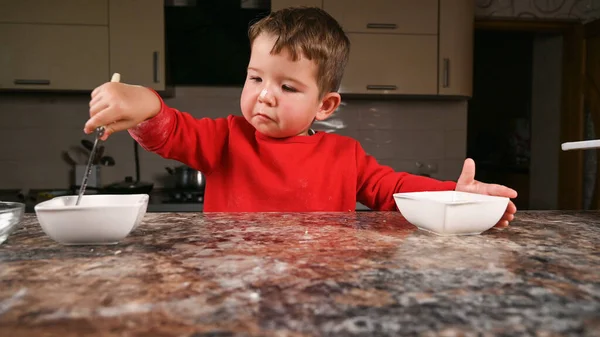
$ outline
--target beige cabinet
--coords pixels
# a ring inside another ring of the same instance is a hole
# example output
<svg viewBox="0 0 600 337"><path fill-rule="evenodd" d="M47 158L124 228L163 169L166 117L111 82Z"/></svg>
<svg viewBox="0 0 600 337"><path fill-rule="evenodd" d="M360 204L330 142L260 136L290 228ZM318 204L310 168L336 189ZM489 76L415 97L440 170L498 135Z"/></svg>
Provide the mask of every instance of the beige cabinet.
<svg viewBox="0 0 600 337"><path fill-rule="evenodd" d="M82 25L107 25L108 21L108 0L4 0L0 0L0 22L9 23L65 24Z"/></svg>
<svg viewBox="0 0 600 337"><path fill-rule="evenodd" d="M468 97L472 96L473 60L474 9L473 2L469 0L460 0L448 1L440 1L439 58L439 95L463 96Z"/></svg>
<svg viewBox="0 0 600 337"><path fill-rule="evenodd" d="M349 61L342 82L340 92L347 94L429 95L469 97L472 95L473 39L474 4L473 0L322 0L322 8L333 16L342 26L352 43ZM272 0L272 10L290 6L302 5L309 0Z"/></svg>
<svg viewBox="0 0 600 337"><path fill-rule="evenodd" d="M119 72L124 82L147 86L159 91L165 90L165 45L164 22L164 0L0 0L0 70L0 89L21 90L76 90L89 91L109 80L112 73Z"/></svg>
<svg viewBox="0 0 600 337"><path fill-rule="evenodd" d="M47 90L90 90L107 79L109 75L108 62L108 28L104 26L88 26L28 24L16 24L0 23L0 72L0 89Z"/></svg>
<svg viewBox="0 0 600 337"><path fill-rule="evenodd" d="M313 7L317 7L322 8L322 4L323 0L271 0L271 11L275 11L283 8L301 6Z"/></svg>
<svg viewBox="0 0 600 337"><path fill-rule="evenodd" d="M165 89L165 44L164 21L164 0L110 0L109 5L110 59L110 73L121 73L121 78L123 82L145 86L160 91Z"/></svg>
<svg viewBox="0 0 600 337"><path fill-rule="evenodd" d="M330 0L324 0L324 9L337 20L346 32L353 33L357 32L368 33L390 33L413 34L437 34L438 24L438 0L354 0L350 1Z"/></svg>
<svg viewBox="0 0 600 337"><path fill-rule="evenodd" d="M432 35L375 34L348 33L352 48L351 53L340 89L340 93L375 94L402 94L413 95L424 94L433 95L437 94L437 37ZM381 46L387 46L383 51Z"/></svg>

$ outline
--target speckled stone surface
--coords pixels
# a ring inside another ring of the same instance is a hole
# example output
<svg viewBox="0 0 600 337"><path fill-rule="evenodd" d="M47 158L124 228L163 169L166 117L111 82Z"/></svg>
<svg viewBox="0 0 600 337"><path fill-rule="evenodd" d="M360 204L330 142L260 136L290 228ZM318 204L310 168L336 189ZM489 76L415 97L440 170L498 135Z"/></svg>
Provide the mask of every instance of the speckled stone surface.
<svg viewBox="0 0 600 337"><path fill-rule="evenodd" d="M121 243L114 246L61 246L42 233L34 214L27 214L21 226L0 248L0 336L412 336L600 336L600 213L520 212L512 226L504 230L491 230L477 236L441 237L416 229L395 212L365 212L359 213L292 214L243 214L159 213L147 214L144 223Z"/></svg>

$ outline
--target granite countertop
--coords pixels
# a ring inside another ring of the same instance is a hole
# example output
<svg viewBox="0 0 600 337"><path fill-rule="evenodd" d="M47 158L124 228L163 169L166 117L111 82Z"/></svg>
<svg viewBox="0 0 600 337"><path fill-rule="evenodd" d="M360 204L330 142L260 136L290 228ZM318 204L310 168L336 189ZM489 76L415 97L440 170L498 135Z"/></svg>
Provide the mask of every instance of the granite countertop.
<svg viewBox="0 0 600 337"><path fill-rule="evenodd" d="M120 244L113 246L61 246L42 233L34 214L27 214L21 226L0 248L0 336L7 336L335 336L389 336L406 335L431 336L599 336L600 330L600 212L519 212L514 225L504 230L491 230L477 236L441 237L416 229L395 212L280 214L155 213L146 215L145 222Z"/></svg>

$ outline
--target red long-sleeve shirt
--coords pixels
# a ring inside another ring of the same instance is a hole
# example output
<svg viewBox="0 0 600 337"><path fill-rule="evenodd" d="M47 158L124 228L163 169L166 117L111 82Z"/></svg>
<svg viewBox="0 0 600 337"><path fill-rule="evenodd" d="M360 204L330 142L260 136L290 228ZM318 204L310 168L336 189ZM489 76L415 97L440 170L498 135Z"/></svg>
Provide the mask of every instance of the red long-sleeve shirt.
<svg viewBox="0 0 600 337"><path fill-rule="evenodd" d="M161 109L158 115L129 130L130 134L145 149L168 159L174 159L204 173L206 181L204 200L204 212L329 211L355 211L357 201L374 210L397 210L392 194L399 192L443 190L455 190L456 182L442 181L403 172L394 172L390 167L378 164L372 156L366 154L359 142L349 137L321 132L308 136L297 136L284 139L274 139L259 133L241 116L213 119L206 118L198 119L189 114L166 106L161 98Z"/></svg>

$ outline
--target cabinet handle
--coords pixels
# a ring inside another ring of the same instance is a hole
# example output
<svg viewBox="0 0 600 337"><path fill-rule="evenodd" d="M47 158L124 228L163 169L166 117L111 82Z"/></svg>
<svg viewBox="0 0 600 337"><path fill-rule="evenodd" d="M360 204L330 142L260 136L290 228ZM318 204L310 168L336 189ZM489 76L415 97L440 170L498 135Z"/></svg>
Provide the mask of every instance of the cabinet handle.
<svg viewBox="0 0 600 337"><path fill-rule="evenodd" d="M444 58L443 63L443 86L444 88L448 88L450 79L449 80L450 73L449 75L450 69L450 62L449 58Z"/></svg>
<svg viewBox="0 0 600 337"><path fill-rule="evenodd" d="M367 28L380 29L396 29L397 27L397 25L396 24L384 23L368 23L367 26Z"/></svg>
<svg viewBox="0 0 600 337"><path fill-rule="evenodd" d="M40 79L29 79L31 80L25 79L15 79L14 82L15 85L50 85L50 80Z"/></svg>
<svg viewBox="0 0 600 337"><path fill-rule="evenodd" d="M395 85L368 85L366 86L367 90L397 90L397 86Z"/></svg>
<svg viewBox="0 0 600 337"><path fill-rule="evenodd" d="M159 53L160 52L157 51L153 52L153 79L154 83L159 83L159 78L158 74L159 68L158 70L159 64Z"/></svg>

